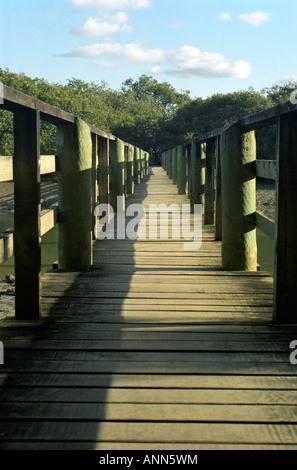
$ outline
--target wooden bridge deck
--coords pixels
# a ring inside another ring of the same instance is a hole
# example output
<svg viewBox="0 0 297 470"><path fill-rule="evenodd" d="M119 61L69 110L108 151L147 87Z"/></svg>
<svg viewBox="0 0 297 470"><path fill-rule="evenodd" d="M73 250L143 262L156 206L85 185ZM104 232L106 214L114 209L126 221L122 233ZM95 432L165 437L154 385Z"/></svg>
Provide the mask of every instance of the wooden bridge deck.
<svg viewBox="0 0 297 470"><path fill-rule="evenodd" d="M95 242L94 247L95 268L89 273L49 272L43 278L43 321L27 323L9 319L1 324L0 335L5 351L5 364L0 366L1 406L0 449L46 449L149 450L244 449L297 449L297 384L296 367L289 363L289 343L297 337L297 327L277 326L272 323L272 280L266 273L224 273L220 267L220 243L214 241L213 228L207 225L204 229L202 249L189 252L183 250L183 241L124 240ZM142 202L147 209L150 203L188 203L186 196L177 195L177 190L161 168L152 168L149 175L128 199L128 203Z"/></svg>

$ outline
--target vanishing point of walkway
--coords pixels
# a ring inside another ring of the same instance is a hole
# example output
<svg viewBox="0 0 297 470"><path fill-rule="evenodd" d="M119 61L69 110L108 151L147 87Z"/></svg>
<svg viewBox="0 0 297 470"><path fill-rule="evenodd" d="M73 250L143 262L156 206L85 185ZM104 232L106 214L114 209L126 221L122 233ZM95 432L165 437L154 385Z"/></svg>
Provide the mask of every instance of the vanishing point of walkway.
<svg viewBox="0 0 297 470"><path fill-rule="evenodd" d="M296 366L289 364L290 342L297 338L297 327L273 325L272 320L272 279L265 273L223 272L220 267L220 243L214 241L213 227L205 226L202 248L198 251L184 251L182 240L97 241L94 245L94 269L87 273L50 272L43 276L43 320L39 322L22 322L9 319L1 324L0 333L5 350L5 365L0 367L1 399L0 449L169 450L228 449L297 449L297 385ZM161 168L154 167L126 203L142 202L146 209L150 203L188 204L186 196L177 195L177 190Z"/></svg>

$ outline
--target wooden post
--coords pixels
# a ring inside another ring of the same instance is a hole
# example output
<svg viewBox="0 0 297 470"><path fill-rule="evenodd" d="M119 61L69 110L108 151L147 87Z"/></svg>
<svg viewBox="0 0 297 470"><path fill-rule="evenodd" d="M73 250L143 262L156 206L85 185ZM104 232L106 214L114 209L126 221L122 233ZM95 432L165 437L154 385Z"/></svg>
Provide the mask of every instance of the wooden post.
<svg viewBox="0 0 297 470"><path fill-rule="evenodd" d="M146 176L149 175L149 154L147 151L145 154L145 174Z"/></svg>
<svg viewBox="0 0 297 470"><path fill-rule="evenodd" d="M240 124L236 123L230 126L221 136L221 163L222 185L222 214L223 218L222 245L222 266L224 270L243 271L257 271L257 248L255 215L256 217L256 173L255 169L256 153L256 145L255 132L242 133Z"/></svg>
<svg viewBox="0 0 297 470"><path fill-rule="evenodd" d="M21 109L14 113L14 156L13 161L14 183L14 220L15 228L14 241L15 263L15 308L17 320L38 320L41 315L41 307L40 303L41 293L41 244L40 221L40 115L38 111Z"/></svg>
<svg viewBox="0 0 297 470"><path fill-rule="evenodd" d="M120 195L123 199L123 206L124 204L124 155L124 143L118 138L114 141L110 141L110 204L113 208L115 212L118 207L118 198Z"/></svg>
<svg viewBox="0 0 297 470"><path fill-rule="evenodd" d="M187 195L189 199L191 199L192 183L192 174L191 155L191 144L187 145L187 151L186 155L187 161Z"/></svg>
<svg viewBox="0 0 297 470"><path fill-rule="evenodd" d="M99 183L99 200L100 204L109 204L110 200L109 199L109 139L98 137L98 145L99 167L98 175Z"/></svg>
<svg viewBox="0 0 297 470"><path fill-rule="evenodd" d="M128 153L127 172L127 195L133 194L134 192L134 146L130 145L128 147Z"/></svg>
<svg viewBox="0 0 297 470"><path fill-rule="evenodd" d="M172 149L168 151L168 175L171 180L173 177L173 157L172 159L173 154L173 150Z"/></svg>
<svg viewBox="0 0 297 470"><path fill-rule="evenodd" d="M185 150L183 146L179 146L177 150L177 176L178 182L177 180L178 188L178 194L186 194L186 163Z"/></svg>
<svg viewBox="0 0 297 470"><path fill-rule="evenodd" d="M142 180L144 176L144 152L141 148L140 150L140 179Z"/></svg>
<svg viewBox="0 0 297 470"><path fill-rule="evenodd" d="M178 181L178 177L177 174L178 170L177 165L177 147L175 147L172 151L172 174L173 184L176 185L177 185Z"/></svg>
<svg viewBox="0 0 297 470"><path fill-rule="evenodd" d="M278 168L277 187L277 203L276 226L274 281L274 320L278 323L297 323L297 285L296 281L297 275L296 271L297 261L296 239L297 227L297 195L296 186L297 164L297 121L296 114L289 114L280 117L278 121L278 147L277 164Z"/></svg>
<svg viewBox="0 0 297 470"><path fill-rule="evenodd" d="M215 194L215 189L214 184L215 178L215 168L216 146L216 138L212 139L208 139L206 142L206 158L205 181L205 218L204 223L207 225L214 225L214 216Z"/></svg>
<svg viewBox="0 0 297 470"><path fill-rule="evenodd" d="M202 204L204 209L204 199L205 177L205 144L198 143L195 139L194 141L193 139L191 147L191 197L191 211L194 211L194 204Z"/></svg>
<svg viewBox="0 0 297 470"><path fill-rule="evenodd" d="M93 216L92 227L95 227L96 222L95 209L97 205L98 199L98 183L97 179L98 159L98 139L97 135L92 133L92 212ZM94 230L93 229L92 234L93 240L96 238Z"/></svg>
<svg viewBox="0 0 297 470"><path fill-rule="evenodd" d="M92 227L93 220L92 203L92 140L89 126L79 118L76 118L75 124L65 123L58 126L58 140L57 151L58 149L57 161L59 213L58 236L58 263L59 269L65 270L84 271L90 269L92 262L92 232L94 227Z"/></svg>
<svg viewBox="0 0 297 470"><path fill-rule="evenodd" d="M222 198L221 175L221 169L220 146L220 137L218 135L216 145L216 181L215 204L215 240L220 241L222 240Z"/></svg>
<svg viewBox="0 0 297 470"><path fill-rule="evenodd" d="M135 147L134 154L134 183L136 184L140 184L140 179L141 181L140 174L140 149L137 147Z"/></svg>
<svg viewBox="0 0 297 470"><path fill-rule="evenodd" d="M128 144L125 144L124 147L124 194L125 198L127 197L128 193L127 187L128 173L128 157L129 151Z"/></svg>

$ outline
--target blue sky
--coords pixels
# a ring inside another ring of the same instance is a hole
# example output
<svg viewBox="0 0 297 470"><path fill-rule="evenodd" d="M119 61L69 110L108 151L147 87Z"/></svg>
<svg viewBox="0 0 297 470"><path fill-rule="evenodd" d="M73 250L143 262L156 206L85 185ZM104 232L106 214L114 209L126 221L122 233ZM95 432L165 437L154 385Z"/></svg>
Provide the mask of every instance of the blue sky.
<svg viewBox="0 0 297 470"><path fill-rule="evenodd" d="M22 72L32 77L44 78L51 82L64 84L71 77L99 83L104 79L112 89L120 89L122 82L131 76L135 80L143 73L151 75L159 81L168 81L178 90L190 90L192 97L206 97L216 93L224 93L247 89L252 85L257 91L273 84L297 79L296 58L296 34L297 0L98 0L0 0L2 18L0 33L1 42L0 67L18 73Z"/></svg>

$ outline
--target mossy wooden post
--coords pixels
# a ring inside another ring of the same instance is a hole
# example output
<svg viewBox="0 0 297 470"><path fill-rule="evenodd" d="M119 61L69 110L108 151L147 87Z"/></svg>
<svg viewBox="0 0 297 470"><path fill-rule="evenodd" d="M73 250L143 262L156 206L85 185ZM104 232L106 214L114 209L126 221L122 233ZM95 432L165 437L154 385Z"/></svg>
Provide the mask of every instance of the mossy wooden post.
<svg viewBox="0 0 297 470"><path fill-rule="evenodd" d="M222 215L223 219L222 230L222 266L224 270L231 271L257 271L257 249L255 215L256 211L256 173L255 169L256 153L256 140L254 131L243 133L240 124L236 123L230 126L221 136L221 163L222 185Z"/></svg>
<svg viewBox="0 0 297 470"><path fill-rule="evenodd" d="M98 182L97 178L98 160L98 138L96 134L92 133L92 211L93 217L92 226L94 229L96 222L95 209L97 205L98 199ZM92 234L94 240L95 238L95 233L93 229Z"/></svg>
<svg viewBox="0 0 297 470"><path fill-rule="evenodd" d="M118 197L122 197L122 203L121 210L124 206L125 185L124 182L124 142L117 138L115 141L110 141L110 204L113 208L115 212L118 207Z"/></svg>
<svg viewBox="0 0 297 470"><path fill-rule="evenodd" d="M100 204L109 204L109 145L110 139L98 137L98 146L99 168L98 172L99 192L99 200Z"/></svg>
<svg viewBox="0 0 297 470"><path fill-rule="evenodd" d="M186 194L186 166L187 162L186 161L185 150L183 146L179 146L177 150L177 176L178 182L177 180L178 188L178 194Z"/></svg>
<svg viewBox="0 0 297 470"><path fill-rule="evenodd" d="M40 210L40 115L38 111L22 109L14 113L14 155L13 162L14 184L14 218L15 230L14 241L15 263L15 311L17 320L38 320L41 315L40 299L41 295L41 253Z"/></svg>
<svg viewBox="0 0 297 470"><path fill-rule="evenodd" d="M149 153L147 152L145 152L145 174L146 176L149 175Z"/></svg>
<svg viewBox="0 0 297 470"><path fill-rule="evenodd" d="M92 206L92 142L90 129L88 125L79 118L76 118L75 123L71 124L65 123L58 126L58 143L57 147L58 153L58 195L60 215L58 229L58 263L59 269L66 270L84 271L90 269L92 262L92 233L93 229L92 224L93 219Z"/></svg>
<svg viewBox="0 0 297 470"><path fill-rule="evenodd" d="M137 147L135 147L134 154L134 183L136 184L140 184L140 179L141 181L140 174L140 149Z"/></svg>
<svg viewBox="0 0 297 470"><path fill-rule="evenodd" d="M206 140L206 158L205 181L205 218L204 223L207 225L214 225L215 219L214 220L215 196L215 188L214 184L215 180L215 168L216 146L216 138Z"/></svg>
<svg viewBox="0 0 297 470"><path fill-rule="evenodd" d="M129 144L128 149L128 153L127 172L127 195L133 194L134 192L134 146L133 146Z"/></svg>
<svg viewBox="0 0 297 470"><path fill-rule="evenodd" d="M140 178L140 182L143 178L144 174L144 165L143 154L143 150L141 149L139 149L139 164Z"/></svg>
<svg viewBox="0 0 297 470"><path fill-rule="evenodd" d="M186 148L187 167L187 193L188 199L191 199L192 182L192 178L191 176L192 172L191 163L191 144L188 144Z"/></svg>
<svg viewBox="0 0 297 470"><path fill-rule="evenodd" d="M222 240L222 198L221 175L221 169L220 146L220 135L215 139L217 140L216 145L216 180L215 203L215 240L220 241Z"/></svg>
<svg viewBox="0 0 297 470"><path fill-rule="evenodd" d="M178 170L177 161L177 148L176 146L173 150L172 148L172 174L173 184L176 185L178 184L178 178L177 174Z"/></svg>
<svg viewBox="0 0 297 470"><path fill-rule="evenodd" d="M278 167L277 188L277 203L276 226L274 288L274 320L278 323L297 323L297 298L296 277L297 255L296 243L297 223L297 193L296 186L297 164L297 121L296 114L281 116L278 121L278 150L277 163Z"/></svg>
<svg viewBox="0 0 297 470"><path fill-rule="evenodd" d="M124 193L125 199L128 195L127 183L128 177L128 152L129 154L128 144L125 144L124 147Z"/></svg>
<svg viewBox="0 0 297 470"><path fill-rule="evenodd" d="M204 207L204 199L205 177L205 144L202 144L194 139L191 146L191 206L191 210L193 213L195 204L200 204Z"/></svg>

